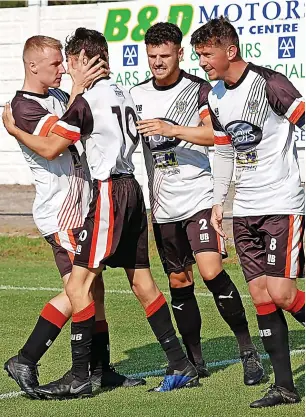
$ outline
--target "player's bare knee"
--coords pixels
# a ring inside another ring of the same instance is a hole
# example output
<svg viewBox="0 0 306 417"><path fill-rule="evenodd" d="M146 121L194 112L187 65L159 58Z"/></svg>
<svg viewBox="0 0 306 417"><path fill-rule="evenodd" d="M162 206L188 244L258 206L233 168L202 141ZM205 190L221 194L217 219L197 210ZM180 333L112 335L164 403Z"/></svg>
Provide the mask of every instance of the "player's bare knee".
<svg viewBox="0 0 306 417"><path fill-rule="evenodd" d="M253 279L248 282L249 292L251 296L254 305L257 305L272 302L272 299L268 291L266 278L265 276L261 276Z"/></svg>
<svg viewBox="0 0 306 417"><path fill-rule="evenodd" d="M200 273L204 281L210 281L214 279L216 277L222 272L223 268L218 266L217 268L204 268L200 269Z"/></svg>
<svg viewBox="0 0 306 417"><path fill-rule="evenodd" d="M141 296L143 294L150 293L154 290L156 286L153 281L144 280L143 282L141 281L137 280L133 282L132 288L134 292L134 293Z"/></svg>
<svg viewBox="0 0 306 417"><path fill-rule="evenodd" d="M279 277L268 277L267 283L267 287L269 294L273 300L274 303L279 307L285 309L289 307L295 299L297 291L296 284L294 280L290 280Z"/></svg>
<svg viewBox="0 0 306 417"><path fill-rule="evenodd" d="M193 283L193 279L190 276L187 271L184 271L179 273L173 272L171 272L169 276L169 283L171 288L182 288L190 285Z"/></svg>
<svg viewBox="0 0 306 417"><path fill-rule="evenodd" d="M126 270L126 271L130 284L132 290L138 299L148 296L150 298L155 296L159 291L156 284L153 279L150 269L145 268L141 269L130 270Z"/></svg>
<svg viewBox="0 0 306 417"><path fill-rule="evenodd" d="M277 306L283 309L285 309L289 307L291 305L295 298L296 293L291 292L289 293L282 292L277 294L275 293L270 294L273 301Z"/></svg>
<svg viewBox="0 0 306 417"><path fill-rule="evenodd" d="M212 280L218 276L223 270L222 257L219 253L215 252L201 252L196 254L196 260L199 271L201 276L204 281L208 281Z"/></svg>
<svg viewBox="0 0 306 417"><path fill-rule="evenodd" d="M77 292L76 290L78 289L72 284L71 284L68 282L65 289L66 291L66 293L70 300L74 299L75 296Z"/></svg>
<svg viewBox="0 0 306 417"><path fill-rule="evenodd" d="M82 283L82 284L75 281L69 280L67 284L65 289L66 291L66 293L70 300L82 299L85 295L86 294L88 294L88 290L86 285L86 281Z"/></svg>

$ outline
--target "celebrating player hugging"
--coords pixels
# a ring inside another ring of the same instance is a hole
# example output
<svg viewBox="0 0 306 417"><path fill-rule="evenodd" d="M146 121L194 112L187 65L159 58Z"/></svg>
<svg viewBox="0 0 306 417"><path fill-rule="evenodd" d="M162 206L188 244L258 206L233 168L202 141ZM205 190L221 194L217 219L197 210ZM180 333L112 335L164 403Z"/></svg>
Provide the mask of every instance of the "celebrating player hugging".
<svg viewBox="0 0 306 417"><path fill-rule="evenodd" d="M293 131L295 125L304 130L306 102L283 74L244 61L241 56L238 35L227 19L220 17L209 21L191 35L191 44L199 58L199 64L213 83L187 73L179 67L183 57L182 32L176 24L159 22L150 27L145 34L146 53L152 77L126 91L111 78L108 64L110 52L104 35L94 30L80 28L66 41L65 52L73 85L70 97L58 88L64 70L60 42L50 37L35 36L26 41L23 57L26 75L23 87L3 112L3 122L8 132L17 139L34 176L36 193L33 215L38 228L52 247L56 263L63 279L64 290L45 306L32 333L22 349L4 364L7 372L27 394L36 399L64 399L90 396L99 387L139 386L146 380L129 378L119 374L110 365L108 326L105 317L102 272L106 268L124 267L131 288L142 306L153 332L166 355L168 364L165 377L153 391L162 392L199 385L199 379L210 376L201 348L201 316L194 288L193 263L197 267L222 319L226 322L237 340L246 386L263 382L264 370L257 349L252 341L244 307L238 290L222 263L227 256L225 245L226 235L222 227L223 209L236 163L233 226L235 246L256 312L261 339L273 367L275 380L263 397L249 404L253 409L297 402L301 400L293 382L285 310L304 326L305 319L305 294L297 288L296 281L304 273L304 190L301 183ZM175 333L166 299L152 278L149 261L147 215L141 188L134 176L132 157L137 147L142 145L148 175L153 229L159 256L169 282L172 311L185 348L185 353ZM37 364L71 315L72 368L58 380L39 387ZM215 146L213 176L210 167L208 146Z"/></svg>

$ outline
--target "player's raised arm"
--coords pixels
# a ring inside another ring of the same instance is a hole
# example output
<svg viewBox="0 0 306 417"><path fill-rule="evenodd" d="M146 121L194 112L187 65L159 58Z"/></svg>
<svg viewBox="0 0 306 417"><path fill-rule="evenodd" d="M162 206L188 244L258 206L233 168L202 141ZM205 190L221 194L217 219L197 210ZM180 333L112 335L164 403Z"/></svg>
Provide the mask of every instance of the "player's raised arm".
<svg viewBox="0 0 306 417"><path fill-rule="evenodd" d="M285 117L289 122L303 130L305 130L305 100L299 92L285 76L279 73L275 73L267 80L266 91L267 98L273 110L277 115Z"/></svg>

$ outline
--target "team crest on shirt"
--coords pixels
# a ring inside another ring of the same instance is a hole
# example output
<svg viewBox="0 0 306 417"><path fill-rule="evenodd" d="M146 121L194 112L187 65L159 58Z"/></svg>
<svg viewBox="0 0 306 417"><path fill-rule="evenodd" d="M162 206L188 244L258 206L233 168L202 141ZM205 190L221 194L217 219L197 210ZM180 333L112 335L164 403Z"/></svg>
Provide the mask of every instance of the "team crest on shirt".
<svg viewBox="0 0 306 417"><path fill-rule="evenodd" d="M177 113L180 113L181 114L186 112L187 106L187 101L177 101L175 105L176 107Z"/></svg>
<svg viewBox="0 0 306 417"><path fill-rule="evenodd" d="M113 89L115 93L118 97L123 97L123 98L125 97L123 91L115 84L111 84L111 86Z"/></svg>
<svg viewBox="0 0 306 417"><path fill-rule="evenodd" d="M254 114L258 112L259 104L259 103L257 99L255 100L250 100L248 103L248 107L251 114Z"/></svg>

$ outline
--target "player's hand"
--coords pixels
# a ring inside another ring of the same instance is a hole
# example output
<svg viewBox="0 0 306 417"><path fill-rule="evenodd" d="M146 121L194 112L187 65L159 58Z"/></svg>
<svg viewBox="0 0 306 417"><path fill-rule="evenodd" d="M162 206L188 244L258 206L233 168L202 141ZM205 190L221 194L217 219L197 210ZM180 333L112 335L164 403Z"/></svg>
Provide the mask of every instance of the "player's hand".
<svg viewBox="0 0 306 417"><path fill-rule="evenodd" d="M76 65L73 65L72 57L68 57L68 71L71 77L75 87L80 89L84 91L84 89L89 87L95 78L99 77L107 77L110 73L108 63L100 58L100 55L97 55L92 58L84 65L85 50L83 48L79 55Z"/></svg>
<svg viewBox="0 0 306 417"><path fill-rule="evenodd" d="M223 208L222 206L217 204L212 207L212 213L210 222L213 227L218 234L226 240L228 239L228 237L224 231L222 227L223 215Z"/></svg>
<svg viewBox="0 0 306 417"><path fill-rule="evenodd" d="M11 108L9 103L6 103L4 107L4 109L2 115L3 124L5 128L10 135L14 136L16 135L17 127L16 127L14 118L12 114Z"/></svg>
<svg viewBox="0 0 306 417"><path fill-rule="evenodd" d="M174 126L173 126L166 122L159 119L147 119L145 120L140 120L136 122L137 124L137 128L138 132L142 134L144 137L156 135L158 134L162 136L169 137L173 137L175 136L174 131Z"/></svg>

